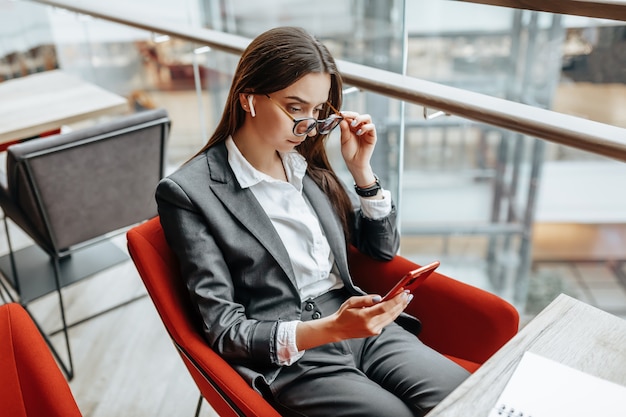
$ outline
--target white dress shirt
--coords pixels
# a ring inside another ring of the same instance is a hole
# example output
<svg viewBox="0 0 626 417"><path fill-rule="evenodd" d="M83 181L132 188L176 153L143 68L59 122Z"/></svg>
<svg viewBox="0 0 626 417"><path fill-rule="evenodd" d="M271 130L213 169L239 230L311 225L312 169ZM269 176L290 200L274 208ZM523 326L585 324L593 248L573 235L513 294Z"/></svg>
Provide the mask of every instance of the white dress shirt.
<svg viewBox="0 0 626 417"><path fill-rule="evenodd" d="M296 151L280 154L286 174L288 182L273 178L255 169L243 156L230 136L226 141L228 153L228 161L241 187L250 189L268 216L288 251L295 276L298 291L302 301L316 297L330 290L343 287L340 277L331 272L334 262L334 258L315 212L302 191L302 182L307 166L305 158ZM305 351L298 351L296 341L296 328L299 320L279 323L277 334L277 349L279 362L283 365L289 365L297 361ZM372 219L381 218L387 215L391 209L390 192L383 190L383 199L369 199L361 198L361 207L364 215Z"/></svg>

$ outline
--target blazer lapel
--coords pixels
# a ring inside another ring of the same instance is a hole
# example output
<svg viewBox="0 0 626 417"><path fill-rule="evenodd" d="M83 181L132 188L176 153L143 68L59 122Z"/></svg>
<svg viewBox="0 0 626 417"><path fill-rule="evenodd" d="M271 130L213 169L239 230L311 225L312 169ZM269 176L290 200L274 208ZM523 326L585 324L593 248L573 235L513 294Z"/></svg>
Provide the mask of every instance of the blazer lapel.
<svg viewBox="0 0 626 417"><path fill-rule="evenodd" d="M221 200L224 205L241 223L246 229L250 231L277 261L295 286L295 276L288 253L278 234L267 216L259 213L265 213L262 207L249 189L241 189L228 164L227 148L223 144L214 146L207 153L207 160L212 181L210 186L215 195Z"/></svg>

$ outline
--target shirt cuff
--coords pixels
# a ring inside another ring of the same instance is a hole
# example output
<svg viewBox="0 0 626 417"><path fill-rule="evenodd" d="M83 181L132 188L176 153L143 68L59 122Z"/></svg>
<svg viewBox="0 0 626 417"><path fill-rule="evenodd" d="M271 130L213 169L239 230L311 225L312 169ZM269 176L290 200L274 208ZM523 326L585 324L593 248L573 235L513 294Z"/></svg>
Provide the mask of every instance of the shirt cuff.
<svg viewBox="0 0 626 417"><path fill-rule="evenodd" d="M279 364L284 366L288 366L294 363L304 355L304 351L298 351L296 341L296 328L300 321L296 321L280 322L277 331L277 356Z"/></svg>
<svg viewBox="0 0 626 417"><path fill-rule="evenodd" d="M383 196L383 199L376 199L360 197L361 207L362 212L364 216L368 218L373 220L377 220L386 217L391 211L392 206L391 201L391 195L390 191L384 189L380 189Z"/></svg>

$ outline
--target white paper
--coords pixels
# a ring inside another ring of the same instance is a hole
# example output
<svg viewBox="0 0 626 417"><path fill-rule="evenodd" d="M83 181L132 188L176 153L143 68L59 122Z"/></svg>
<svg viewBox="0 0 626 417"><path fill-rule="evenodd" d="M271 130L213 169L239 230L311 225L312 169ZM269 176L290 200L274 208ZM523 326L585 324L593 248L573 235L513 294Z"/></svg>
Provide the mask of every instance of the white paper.
<svg viewBox="0 0 626 417"><path fill-rule="evenodd" d="M626 387L588 374L530 352L525 352L521 360L490 413L488 417L612 417L626 417Z"/></svg>

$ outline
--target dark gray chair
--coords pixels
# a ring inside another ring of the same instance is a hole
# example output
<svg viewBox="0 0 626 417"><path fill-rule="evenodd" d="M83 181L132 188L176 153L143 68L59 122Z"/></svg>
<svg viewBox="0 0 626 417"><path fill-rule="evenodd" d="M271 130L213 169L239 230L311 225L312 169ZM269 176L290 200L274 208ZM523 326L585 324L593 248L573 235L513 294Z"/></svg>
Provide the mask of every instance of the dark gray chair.
<svg viewBox="0 0 626 417"><path fill-rule="evenodd" d="M7 151L6 173L0 176L0 205L3 210L9 253L0 258L0 271L9 285L25 308L33 300L56 291L58 295L61 320L67 351L67 365L61 358L44 331L40 330L68 378L72 379L74 372L65 311L61 289L71 284L128 259L127 253L111 242L110 237L157 214L153 191L164 173L165 148L171 121L165 109L156 109L125 116L91 127L56 136L38 139L10 146ZM34 241L34 245L18 250L13 249L7 219L15 223ZM11 294L3 282L4 291Z"/></svg>

